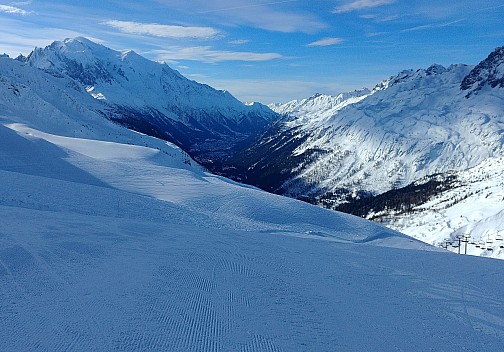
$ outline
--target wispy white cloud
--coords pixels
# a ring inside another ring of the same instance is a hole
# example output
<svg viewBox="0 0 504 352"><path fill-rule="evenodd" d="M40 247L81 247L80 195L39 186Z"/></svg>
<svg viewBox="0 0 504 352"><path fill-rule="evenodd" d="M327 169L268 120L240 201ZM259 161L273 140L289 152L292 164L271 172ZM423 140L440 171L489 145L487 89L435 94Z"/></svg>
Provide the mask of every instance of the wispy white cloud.
<svg viewBox="0 0 504 352"><path fill-rule="evenodd" d="M375 14L365 14L358 17L361 17L359 18L366 19L376 19L378 16Z"/></svg>
<svg viewBox="0 0 504 352"><path fill-rule="evenodd" d="M251 3L240 5L242 6L235 6L222 8L218 8L210 10L201 11L198 13L201 13L206 14L204 13L220 12L234 10L239 10L249 8L267 6L287 3L296 2L300 0L285 0L283 1L278 1L266 3L258 4L249 4Z"/></svg>
<svg viewBox="0 0 504 352"><path fill-rule="evenodd" d="M426 30L427 30L446 27L465 21L465 19L461 19L457 20L443 23L437 23L422 25L410 28L404 29L400 32L408 32Z"/></svg>
<svg viewBox="0 0 504 352"><path fill-rule="evenodd" d="M21 17L7 18L0 22L0 33L3 33L0 37L0 53L4 52L8 54L12 57L21 53L25 55L29 54L35 47L44 47L50 44L56 40L61 40L65 38L71 38L81 36L86 37L94 42L103 43L103 41L89 33L59 28L34 27L29 25L22 16L23 20L19 20Z"/></svg>
<svg viewBox="0 0 504 352"><path fill-rule="evenodd" d="M242 39L240 40L233 40L228 42L229 44L236 45L242 45L250 42L250 40L246 40Z"/></svg>
<svg viewBox="0 0 504 352"><path fill-rule="evenodd" d="M272 53L258 53L252 52L226 51L214 50L211 46L182 47L172 46L162 50L158 50L154 52L158 55L159 60L173 61L176 60L188 60L209 63L213 63L225 61L266 61L283 58L282 54Z"/></svg>
<svg viewBox="0 0 504 352"><path fill-rule="evenodd" d="M9 5L12 6L27 6L32 4L34 2L30 0L28 1L20 1L10 2Z"/></svg>
<svg viewBox="0 0 504 352"><path fill-rule="evenodd" d="M226 61L266 61L283 58L283 55L276 53L259 53L251 52L229 51L221 51L212 49L212 47L208 46L185 47L171 46L166 49L153 51L158 55L158 60L170 61L179 60L188 60L209 63L214 63Z"/></svg>
<svg viewBox="0 0 504 352"><path fill-rule="evenodd" d="M344 40L341 38L337 38L331 37L333 38L326 38L310 43L305 46L310 47L318 47L329 46L339 44L343 42Z"/></svg>
<svg viewBox="0 0 504 352"><path fill-rule="evenodd" d="M494 10L504 7L504 5L498 5L494 6L482 8L476 11L478 12L482 12L492 10Z"/></svg>
<svg viewBox="0 0 504 352"><path fill-rule="evenodd" d="M372 20L375 22L381 23L394 21L400 19L401 17L397 15L393 15L382 17L379 16L374 14L365 14L367 15L358 16L361 18L367 20Z"/></svg>
<svg viewBox="0 0 504 352"><path fill-rule="evenodd" d="M314 12L308 12L295 6L296 2L302 3L302 0L273 1L227 0L216 0L212 1L204 0L157 0L157 2L165 6L167 9L180 11L198 16L203 16L207 19L224 26L241 27L250 27L262 29L274 32L292 33L296 32L311 33L315 33L330 26Z"/></svg>
<svg viewBox="0 0 504 352"><path fill-rule="evenodd" d="M389 34L389 32L370 32L366 33L366 36L369 37L374 37L381 36Z"/></svg>
<svg viewBox="0 0 504 352"><path fill-rule="evenodd" d="M197 79L205 78L209 77L207 75L194 73L195 74L188 74L185 76Z"/></svg>
<svg viewBox="0 0 504 352"><path fill-rule="evenodd" d="M356 0L347 2L340 6L336 7L333 11L333 13L344 13L366 9L394 3L397 0Z"/></svg>
<svg viewBox="0 0 504 352"><path fill-rule="evenodd" d="M209 27L189 27L183 26L165 25L154 23L147 23L113 20L109 20L102 23L124 33L141 35L145 35L157 37L161 37L181 39L188 38L209 39L217 37L222 34L216 29Z"/></svg>
<svg viewBox="0 0 504 352"><path fill-rule="evenodd" d="M0 12L2 12L10 14L27 15L33 13L29 11L27 11L18 7L13 6L9 5L0 5Z"/></svg>
<svg viewBox="0 0 504 352"><path fill-rule="evenodd" d="M392 15L388 16L381 18L378 19L378 22L388 22L395 21L401 18L401 16L395 15Z"/></svg>

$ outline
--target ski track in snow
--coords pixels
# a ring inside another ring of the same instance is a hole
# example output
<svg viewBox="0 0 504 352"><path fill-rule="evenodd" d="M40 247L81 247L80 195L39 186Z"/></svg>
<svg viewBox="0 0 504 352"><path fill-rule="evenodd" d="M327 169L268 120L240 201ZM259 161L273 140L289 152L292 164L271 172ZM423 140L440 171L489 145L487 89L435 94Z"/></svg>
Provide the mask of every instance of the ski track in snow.
<svg viewBox="0 0 504 352"><path fill-rule="evenodd" d="M0 136L25 147L28 156L31 146L35 157L15 161L16 150L3 148L2 160L10 160L9 166L0 165L0 351L62 351L75 350L98 351L412 351L440 350L445 351L500 351L504 342L503 261L458 256L432 248L392 231L354 217L325 210L293 200L272 195L206 173L195 167L189 167L153 148L61 137L40 132L22 125L8 124L8 128L0 128ZM38 159L35 149L42 144L49 155ZM55 165L69 175L50 171Z"/></svg>
<svg viewBox="0 0 504 352"><path fill-rule="evenodd" d="M61 351L71 349L132 351L139 350L219 351L224 350L258 351L325 350L387 350L396 345L400 350L426 350L440 346L455 351L471 346L476 350L486 347L496 351L504 340L504 323L500 287L494 280L502 279L502 269L489 260L480 260L480 269L488 272L479 279L480 288L472 283L479 274L466 271L471 263L443 253L407 251L382 247L334 243L240 231L218 230L195 230L193 226L99 217L2 207L4 221L1 229L2 297L2 350L48 350ZM460 277L452 277L454 271L446 269L453 265L460 267ZM25 221L21 224L15 220L21 215Z"/></svg>

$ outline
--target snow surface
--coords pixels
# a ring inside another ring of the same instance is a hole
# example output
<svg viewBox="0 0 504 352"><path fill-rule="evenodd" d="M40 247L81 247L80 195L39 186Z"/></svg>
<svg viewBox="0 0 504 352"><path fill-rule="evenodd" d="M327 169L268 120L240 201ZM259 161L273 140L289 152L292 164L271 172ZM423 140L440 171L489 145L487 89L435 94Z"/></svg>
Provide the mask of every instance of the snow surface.
<svg viewBox="0 0 504 352"><path fill-rule="evenodd" d="M362 219L321 209L295 200L276 196L206 173L175 146L99 121L84 139L71 123L50 126L51 131L33 127L29 120L38 121L36 116L4 117L0 118L0 351L50 350L123 351L404 351L500 351L504 342L503 261L453 255Z"/></svg>

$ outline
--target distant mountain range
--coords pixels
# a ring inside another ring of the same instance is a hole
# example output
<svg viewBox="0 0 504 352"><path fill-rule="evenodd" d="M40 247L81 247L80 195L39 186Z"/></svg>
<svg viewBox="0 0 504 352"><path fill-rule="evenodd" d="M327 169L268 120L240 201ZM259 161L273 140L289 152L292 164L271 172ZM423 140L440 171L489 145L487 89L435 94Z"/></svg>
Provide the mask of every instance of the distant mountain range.
<svg viewBox="0 0 504 352"><path fill-rule="evenodd" d="M142 133L175 143L201 164L216 173L275 193L300 199L329 208L348 211L368 218L379 217L401 231L407 228L384 216L412 210L453 189L465 171L504 156L504 48L498 48L477 66L459 64L446 67L434 65L426 69L406 70L377 84L373 89L364 89L332 97L321 94L305 99L267 107L258 103L245 105L228 93L187 79L166 65L150 61L131 51L116 51L82 38L54 42L45 48L37 48L29 56L12 59L0 56L0 114L22 117L34 114L38 116L38 128L49 132L61 130L63 123L74 135L84 137L93 133L99 120L120 124ZM414 189L419 195L396 198L405 186L404 195ZM444 233L429 242L438 244ZM458 230L453 228L449 236L454 236ZM395 199L391 208L390 197L391 193ZM67 115L77 117L68 122Z"/></svg>
<svg viewBox="0 0 504 352"><path fill-rule="evenodd" d="M297 197L331 198L335 204L345 201L349 195L361 193L378 194L393 189L403 187L423 177L440 172L463 170L475 166L490 157L503 155L504 107L504 92L497 83L504 75L501 71L502 49L498 50L482 63L475 67L464 65L453 65L447 68L435 64L425 70L407 70L378 84L372 91L358 91L346 96L331 97L319 95L300 101L270 107L286 116L276 127L276 136L271 136L261 143L291 139L293 143L284 145L292 159L304 160L292 171L288 171L272 191ZM262 148L256 144L250 152ZM254 163L255 169L263 166ZM267 162L275 162L269 158Z"/></svg>

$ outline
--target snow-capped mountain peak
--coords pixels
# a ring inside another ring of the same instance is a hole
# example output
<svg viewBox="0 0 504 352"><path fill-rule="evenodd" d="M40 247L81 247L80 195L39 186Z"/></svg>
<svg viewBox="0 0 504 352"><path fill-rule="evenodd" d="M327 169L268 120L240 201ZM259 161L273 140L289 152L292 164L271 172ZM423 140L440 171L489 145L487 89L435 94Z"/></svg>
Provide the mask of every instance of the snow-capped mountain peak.
<svg viewBox="0 0 504 352"><path fill-rule="evenodd" d="M173 76L183 77L178 72L169 69L167 65L161 65L144 58L132 50L116 51L81 37L60 41L56 41L44 48L36 48L27 58L28 65L45 70L52 74L65 74L86 85L106 84L118 83L129 80L127 76L141 75L145 76L148 71L151 78L161 72L169 73Z"/></svg>
<svg viewBox="0 0 504 352"><path fill-rule="evenodd" d="M26 60L30 66L42 69L54 75L67 75L85 85L94 86L96 90L101 89L108 90L107 94L115 104L157 107L161 109L161 105L170 104L170 99L175 99L178 105L184 105L195 108L207 108L231 110L227 117L236 121L241 119L244 114L253 110L265 110L257 105L249 107L239 101L226 91L216 90L204 84L200 84L184 77L177 71L172 69L168 65L148 60L132 50L116 51L81 37L54 42L45 48L37 48L30 54ZM271 118L274 114L264 114L263 118ZM124 90L135 90L135 97L131 97L132 93Z"/></svg>
<svg viewBox="0 0 504 352"><path fill-rule="evenodd" d="M217 90L209 86L188 79L167 65L148 60L131 50L116 51L81 37L55 42L44 48L36 48L25 60L30 66L40 69L56 77L70 77L82 91L103 103L102 113L108 118L138 131L165 139L175 143L186 150L200 154L211 153L204 158L213 159L223 150L227 150L254 134L263 131L278 115L261 104L246 105L235 98L227 91Z"/></svg>
<svg viewBox="0 0 504 352"><path fill-rule="evenodd" d="M415 69L403 70L396 75L391 77L388 81L387 87L403 84L413 84L413 86L408 86L408 88L415 88L415 85L421 84L424 85L429 85L447 83L450 81L459 81L467 75L469 66L465 65L450 65L448 68L438 64L434 64L426 69Z"/></svg>
<svg viewBox="0 0 504 352"><path fill-rule="evenodd" d="M111 83L112 75L105 69L103 61L98 58L110 58L114 56L114 51L84 38L79 37L74 39L66 39L63 41L56 41L44 48L36 48L33 52L29 54L26 60L31 66L45 70L55 75L67 75L87 85L91 85L95 84L99 81Z"/></svg>

